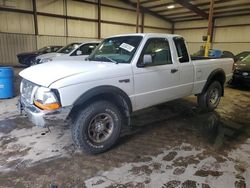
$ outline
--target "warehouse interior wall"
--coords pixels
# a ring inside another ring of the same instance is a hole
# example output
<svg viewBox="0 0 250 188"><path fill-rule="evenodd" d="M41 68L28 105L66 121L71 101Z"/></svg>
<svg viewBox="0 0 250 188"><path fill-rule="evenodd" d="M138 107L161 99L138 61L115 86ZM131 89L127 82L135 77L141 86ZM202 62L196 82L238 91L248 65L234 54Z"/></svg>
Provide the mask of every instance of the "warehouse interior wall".
<svg viewBox="0 0 250 188"><path fill-rule="evenodd" d="M18 65L16 54L27 51L32 51L48 45L65 45L72 42L81 41L99 41L106 37L119 34L132 33L136 33L136 12L135 8L120 1L109 0L101 1L101 35L98 39L98 11L97 0L87 0L82 2L70 0L36 0L38 31L37 36L35 33L35 29L32 0L0 0L0 6L8 8L8 11L0 11L0 65ZM144 25L142 22L142 13L140 13L139 26L140 24L139 32L170 33L172 27L171 23L147 13L143 14L144 18ZM19 12L20 9L22 13Z"/></svg>
<svg viewBox="0 0 250 188"><path fill-rule="evenodd" d="M250 16L237 16L235 17L217 18L215 21L214 31L213 38L213 49L219 49L234 52L232 53L236 54L243 51L249 51L250 41L249 32L250 34ZM189 48L191 54L197 52L204 43L202 40L202 36L205 36L207 33L208 20L204 20L200 21L175 22L175 33L183 36L186 40L188 44Z"/></svg>
<svg viewBox="0 0 250 188"><path fill-rule="evenodd" d="M120 1L106 0L101 0L101 8L100 39L98 36L98 11L97 0L83 0L82 2L70 0L36 0L38 30L38 34L35 33L35 29L32 0L0 0L0 7L8 8L8 11L0 11L0 65L18 65L17 61L16 54L27 51L35 50L47 45L65 45L72 42L81 41L97 41L109 36L119 34L132 33L136 33L136 12L135 8ZM245 50L249 50L250 42L249 34L250 32L250 16L240 16L236 17L216 18L213 39L213 49L230 50L235 54ZM197 52L204 43L201 36L205 36L207 32L208 20L193 21L177 22L174 25L174 33L181 35L185 38L189 46L189 50L191 54ZM139 24L140 26L139 31L147 33L172 33L172 23L154 16L148 13L140 14Z"/></svg>
<svg viewBox="0 0 250 188"><path fill-rule="evenodd" d="M184 37L187 43L189 48L189 52L192 54L198 51L200 48L204 43L202 40L202 36L204 36L207 34L207 30L208 22L206 21L200 20L202 21L192 21L180 22L176 22L175 25L174 33L180 35Z"/></svg>
<svg viewBox="0 0 250 188"><path fill-rule="evenodd" d="M250 45L250 36L249 38L250 30L250 16L237 16L239 17L217 19L216 22L216 26L214 38L214 48L221 49L223 49L231 51L234 53L238 53L244 51L249 51Z"/></svg>

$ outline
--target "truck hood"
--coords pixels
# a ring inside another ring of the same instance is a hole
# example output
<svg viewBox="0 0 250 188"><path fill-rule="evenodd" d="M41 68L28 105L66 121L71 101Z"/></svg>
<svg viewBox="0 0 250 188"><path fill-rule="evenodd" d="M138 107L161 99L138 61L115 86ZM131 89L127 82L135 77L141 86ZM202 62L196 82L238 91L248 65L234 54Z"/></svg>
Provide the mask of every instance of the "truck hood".
<svg viewBox="0 0 250 188"><path fill-rule="evenodd" d="M85 59L86 58L90 55L86 55L74 56L69 56L64 55L60 56L54 57L54 59L52 59L57 61L58 60L80 60L84 61Z"/></svg>
<svg viewBox="0 0 250 188"><path fill-rule="evenodd" d="M54 61L46 63L33 66L25 69L19 73L21 77L34 83L43 86L48 87L53 83L64 78L79 74L85 74L88 72L100 72L104 70L108 71L113 68L112 67L120 65L122 66L122 64L116 64L109 62L86 61L74 60L68 61L66 60L57 60L59 61Z"/></svg>

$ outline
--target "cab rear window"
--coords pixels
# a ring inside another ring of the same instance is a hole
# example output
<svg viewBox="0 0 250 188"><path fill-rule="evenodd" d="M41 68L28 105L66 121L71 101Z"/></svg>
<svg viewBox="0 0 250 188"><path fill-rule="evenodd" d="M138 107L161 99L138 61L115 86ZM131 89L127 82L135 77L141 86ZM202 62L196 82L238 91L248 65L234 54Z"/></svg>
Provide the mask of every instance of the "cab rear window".
<svg viewBox="0 0 250 188"><path fill-rule="evenodd" d="M187 49L185 43L184 39L181 37L175 37L173 38L176 48L179 59L180 64L181 63L185 63L190 61Z"/></svg>

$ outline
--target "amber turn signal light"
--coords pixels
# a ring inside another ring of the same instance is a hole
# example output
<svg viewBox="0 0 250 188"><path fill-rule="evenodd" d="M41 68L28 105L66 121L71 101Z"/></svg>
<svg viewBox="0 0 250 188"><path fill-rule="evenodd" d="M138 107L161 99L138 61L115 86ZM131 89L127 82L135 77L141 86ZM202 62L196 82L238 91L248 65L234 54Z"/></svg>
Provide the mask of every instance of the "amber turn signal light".
<svg viewBox="0 0 250 188"><path fill-rule="evenodd" d="M60 105L58 103L44 104L39 103L41 102L35 101L34 100L34 104L39 108L43 110L55 110L59 108L60 108Z"/></svg>

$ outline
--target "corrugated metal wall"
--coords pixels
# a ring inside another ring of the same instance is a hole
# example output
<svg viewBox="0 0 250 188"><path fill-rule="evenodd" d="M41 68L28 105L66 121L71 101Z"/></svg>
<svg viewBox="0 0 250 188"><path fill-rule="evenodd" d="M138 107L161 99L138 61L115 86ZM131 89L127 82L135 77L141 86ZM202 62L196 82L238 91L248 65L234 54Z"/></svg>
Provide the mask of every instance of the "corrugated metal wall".
<svg viewBox="0 0 250 188"><path fill-rule="evenodd" d="M36 49L36 36L32 35L18 34L4 33L0 33L0 65L12 65L12 64L17 62L16 54L26 51L31 51L35 49Z"/></svg>
<svg viewBox="0 0 250 188"><path fill-rule="evenodd" d="M33 51L33 50L41 48L48 45L61 45L63 46L69 43L74 42L78 42L93 41L94 39L79 37L75 37L53 36L39 36L23 34L7 33L0 33L0 65L18 65L16 55L20 53L25 52ZM98 39L94 40L98 42Z"/></svg>
<svg viewBox="0 0 250 188"><path fill-rule="evenodd" d="M239 17L227 18L217 19L216 22L216 26L218 26L215 31L214 40L214 48L222 49L231 51L235 53L237 53L248 50L249 52L250 48L250 16L237 16ZM233 26L225 27L223 26L230 25L237 25L237 24L240 26Z"/></svg>
<svg viewBox="0 0 250 188"><path fill-rule="evenodd" d="M97 40L98 29L97 22L78 20L68 20L68 32L67 30L65 18L58 18L51 16L38 15L38 36L35 36L34 21L32 14L12 12L0 11L0 65L18 65L16 57L17 53L34 50L47 45L65 45L70 42L81 41ZM245 50L249 50L250 43L250 39L249 35L250 31L250 16L241 16L237 17L217 19L216 18L213 47L218 49L227 50L237 53ZM106 0L101 2L110 5L126 8L129 10L123 10L119 8L101 6L101 19L105 21L101 23L101 39L113 35L125 33L135 33L136 13L134 8L119 1L110 0ZM90 19L97 19L97 5L93 4L67 0L67 10L63 0L37 0L37 11L61 15L67 14L71 16ZM191 53L197 52L203 43L202 36L206 35L207 20L203 21L191 21L179 22L175 24L175 33L184 36L188 42L189 48ZM145 13L144 24L144 32L167 33L171 32L171 25L170 23ZM32 0L19 0L17 1L5 1L5 5L12 8L32 11ZM236 24L249 24L244 26L229 26ZM96 0L89 0L92 2L96 2Z"/></svg>
<svg viewBox="0 0 250 188"><path fill-rule="evenodd" d="M82 41L98 40L98 26L97 22L68 19L67 21L62 17L39 15L37 16L38 24L38 35L35 37L34 21L32 13L23 13L0 11L0 65L18 65L16 54L21 52L30 51L49 45L65 45L71 42ZM101 38L113 35L127 33L135 33L136 31L135 25L136 21L136 12L134 8L120 1L106 0L101 2L106 4L101 7L101 20L106 21L107 22L101 23ZM67 0L67 10L63 0L36 0L37 8L38 12L62 15L66 15L71 16L96 20L98 16L98 12L97 5L95 4ZM145 13L144 21L145 25L144 32L155 32L168 33L170 32L171 24L165 21ZM5 5L11 8L32 11L32 0L19 0L17 1L5 1ZM127 8L126 10L119 8L104 6L109 5ZM96 0L88 0L96 3ZM66 23L68 23L68 31L67 31ZM134 24L132 25L125 25L127 24Z"/></svg>
<svg viewBox="0 0 250 188"><path fill-rule="evenodd" d="M38 36L37 37L37 48L41 48L47 45L61 45L63 46L67 44L66 37L62 36L46 36L40 35Z"/></svg>
<svg viewBox="0 0 250 188"><path fill-rule="evenodd" d="M79 42L96 41L100 41L100 39L96 39L80 37L73 37L57 36L43 36L39 35L38 37L37 35L37 48L41 48L47 45L61 45L63 46L70 43L75 42Z"/></svg>
<svg viewBox="0 0 250 188"><path fill-rule="evenodd" d="M237 16L239 17L222 18L216 19L214 33L213 44L213 48L216 49L227 50L232 52L236 54L243 51L250 51L250 35L249 37L250 29L250 16ZM208 33L206 28L208 23L205 19L204 21L193 21L179 22L175 24L175 29L176 27L175 33L181 35L185 37L188 43L191 53L197 52L202 44L204 46L204 42L202 40L202 36L204 36Z"/></svg>

